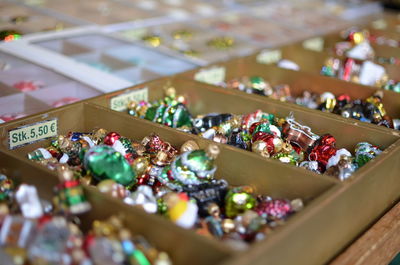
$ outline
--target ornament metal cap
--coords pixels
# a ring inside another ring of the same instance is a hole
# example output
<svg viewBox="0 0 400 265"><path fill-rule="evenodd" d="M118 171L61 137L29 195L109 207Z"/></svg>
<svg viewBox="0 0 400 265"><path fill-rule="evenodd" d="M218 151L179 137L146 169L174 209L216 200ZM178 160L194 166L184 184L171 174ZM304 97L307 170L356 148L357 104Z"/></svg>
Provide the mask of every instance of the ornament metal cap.
<svg viewBox="0 0 400 265"><path fill-rule="evenodd" d="M220 151L219 147L215 144L211 144L207 147L206 152L207 156L212 159L216 159L220 152Z"/></svg>
<svg viewBox="0 0 400 265"><path fill-rule="evenodd" d="M181 153L183 153L189 151L198 150L200 148L198 144L193 140L189 140L182 144L182 145L180 149Z"/></svg>

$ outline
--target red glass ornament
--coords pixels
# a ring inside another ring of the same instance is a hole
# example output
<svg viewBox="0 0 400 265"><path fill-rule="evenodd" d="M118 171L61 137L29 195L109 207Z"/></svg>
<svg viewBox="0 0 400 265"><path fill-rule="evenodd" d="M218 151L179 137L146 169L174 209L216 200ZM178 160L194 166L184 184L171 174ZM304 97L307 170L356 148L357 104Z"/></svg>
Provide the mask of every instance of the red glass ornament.
<svg viewBox="0 0 400 265"><path fill-rule="evenodd" d="M338 96L337 99L339 101L341 101L350 102L351 100L350 96L347 94L342 94Z"/></svg>
<svg viewBox="0 0 400 265"><path fill-rule="evenodd" d="M165 144L158 135L153 134L149 136L150 141L145 145L147 152L152 153L156 153L163 149L163 145Z"/></svg>
<svg viewBox="0 0 400 265"><path fill-rule="evenodd" d="M288 200L276 199L269 199L259 202L254 210L261 216L262 216L266 215L268 219L283 219L285 218L293 211L290 203Z"/></svg>
<svg viewBox="0 0 400 265"><path fill-rule="evenodd" d="M311 152L310 151L309 160L313 161L317 161L319 165L319 169L321 172L325 172L328 161L333 155L335 155L337 150L335 146L336 142L336 139L331 135L327 134L327 135L322 136L319 140L316 146L315 145Z"/></svg>
<svg viewBox="0 0 400 265"><path fill-rule="evenodd" d="M253 142L258 141L262 141L266 143L267 145L267 150L269 154L273 154L275 151L275 146L273 142L276 137L273 135L268 133L262 132L256 132L252 138L252 140Z"/></svg>
<svg viewBox="0 0 400 265"><path fill-rule="evenodd" d="M332 135L328 134L325 135L321 137L319 142L321 143L319 144L325 145L329 145L334 146L336 144L336 140Z"/></svg>
<svg viewBox="0 0 400 265"><path fill-rule="evenodd" d="M121 136L117 133L115 132L111 132L107 134L104 139L104 144L111 146L118 140L119 140Z"/></svg>
<svg viewBox="0 0 400 265"><path fill-rule="evenodd" d="M58 158L60 155L60 154L57 150L53 149L48 149L49 153L53 156L52 157Z"/></svg>
<svg viewBox="0 0 400 265"><path fill-rule="evenodd" d="M258 110L254 112L243 116L242 122L242 126L246 128L248 128L255 122L256 122L258 117L261 117L262 111L260 110Z"/></svg>
<svg viewBox="0 0 400 265"><path fill-rule="evenodd" d="M150 178L150 175L146 174L143 175L139 177L138 176L137 185L147 185Z"/></svg>

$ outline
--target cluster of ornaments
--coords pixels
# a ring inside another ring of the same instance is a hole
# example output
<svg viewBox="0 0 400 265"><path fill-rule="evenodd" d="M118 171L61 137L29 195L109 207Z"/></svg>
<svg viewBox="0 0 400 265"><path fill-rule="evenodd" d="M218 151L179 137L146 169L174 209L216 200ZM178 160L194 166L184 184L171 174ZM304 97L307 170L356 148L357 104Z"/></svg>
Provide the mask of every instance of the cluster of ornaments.
<svg viewBox="0 0 400 265"><path fill-rule="evenodd" d="M156 250L142 236L132 236L129 230L125 228L120 217L112 216L103 221L97 220L93 221L91 228L86 234L79 227L80 222L78 215L88 212L91 207L84 195L82 187L79 181L74 178L73 173L66 165L61 165L57 167L60 183L55 188L56 194L52 203L39 197L36 187L28 184L16 185L13 180L4 175L0 175L0 249L2 253L2 264L57 264L80 265L129 265L172 264L167 254Z"/></svg>
<svg viewBox="0 0 400 265"><path fill-rule="evenodd" d="M128 113L132 115L198 135L216 142L228 144L243 149L255 152L265 157L269 157L280 160L282 162L306 168L320 174L325 173L335 176L342 180L346 179L361 165L357 163L358 159L347 150L336 148L336 139L328 134L320 136L312 132L310 128L299 123L291 116L284 119L276 117L272 114L265 113L260 110L248 114L238 115L227 113L216 113L195 117L191 116L183 96L177 96L173 88L168 87L166 96L162 99L152 103L144 102L131 102L128 107ZM369 121L392 128L398 127L398 121L390 119L386 114L379 95L374 95L361 104L360 117L356 116L357 105L344 95L344 99L336 100L332 94L324 94L322 103L318 104L315 102L314 106L322 110L334 112L340 109L343 116L352 117L365 121ZM236 87L265 95L274 95L275 98L297 101L290 96L290 89L286 86L281 86L277 89L273 89L260 77L245 78L247 82L231 81L226 84L230 87ZM380 153L379 148L369 143L361 143L357 145L370 145L374 156ZM335 163L327 163L341 150L341 159L334 159ZM327 171L328 166L336 169ZM298 103L305 100L299 98ZM342 170L343 166L347 170Z"/></svg>
<svg viewBox="0 0 400 265"><path fill-rule="evenodd" d="M379 91L365 99L352 99L348 94L341 94L337 96L329 92L326 92L319 95L307 92L303 92L303 96L295 99L295 103L311 108L340 115L346 118L351 118L389 128L400 130L400 119L394 119L388 116L383 104L383 93Z"/></svg>
<svg viewBox="0 0 400 265"><path fill-rule="evenodd" d="M372 43L381 44L385 44L385 40L391 42L382 36L379 37L371 35L367 30L362 30L354 27L340 33L343 41L335 43L334 50L336 55L344 57L344 59L334 58L329 58L325 63L321 71L322 75L333 76L346 81L350 81L367 85L382 87L395 91L398 84L398 82L394 80L390 80L383 66L375 63L372 61L376 61L381 64L399 64L399 59L394 57L390 58L377 57L374 50L370 44Z"/></svg>
<svg viewBox="0 0 400 265"><path fill-rule="evenodd" d="M397 91L398 89L398 81L390 79L384 67L379 64L373 62L369 60L359 60L349 57L344 59L332 57L328 57L325 61L320 73L325 76L334 77L346 81L357 83L364 85L373 86L386 89L386 90ZM379 58L381 64L383 59Z"/></svg>
<svg viewBox="0 0 400 265"><path fill-rule="evenodd" d="M370 43L380 45L384 45L394 47L399 47L400 42L391 38L388 37L383 34L372 33L367 29L362 29L358 27L352 27L348 29L343 31L342 31L340 35L344 39L348 41L351 41L356 44L363 43L361 42L367 41Z"/></svg>
<svg viewBox="0 0 400 265"><path fill-rule="evenodd" d="M399 92L400 90L400 85L399 80L394 80L390 79L386 70L382 65L400 65L400 58L376 56L374 50L369 43L373 43L376 39L371 37L366 31L360 31L354 28L347 30L342 33L344 41L334 43L333 52L337 55L334 57L328 57L325 61L320 71L322 75L333 77L346 81L358 83L365 85L374 86L388 90ZM293 61L285 59L283 59L277 62L277 66L282 68L294 70L300 70L300 66Z"/></svg>
<svg viewBox="0 0 400 265"><path fill-rule="evenodd" d="M61 166L68 167L74 174L73 181L97 186L100 191L121 200L130 205L141 206L147 213L157 213L165 216L181 227L195 229L200 234L216 237L236 247L245 247L247 243L262 239L276 226L283 223L289 216L302 208L302 201L298 199L292 201L285 199L274 199L267 196L256 194L253 188L245 186L241 187L230 187L226 180L214 178L217 168L214 162L219 153L219 148L214 144L209 145L206 149L200 149L196 142L192 141L185 142L179 150L155 134L151 134L139 142L133 141L114 132L108 132L103 129L98 129L91 133L70 133L53 140L51 146L44 148L39 148L29 153L28 158L52 169L56 169Z"/></svg>
<svg viewBox="0 0 400 265"><path fill-rule="evenodd" d="M304 91L302 95L297 97L292 95L290 87L284 84L275 86L271 86L265 79L259 76L253 76L249 77L245 76L240 78L236 78L220 84L218 84L226 88L240 90L250 94L258 94L282 101L294 103L309 108L337 114L347 118L353 118L361 121L375 124L398 130L400 129L400 119L394 119L388 116L383 104L383 93L378 91L366 99L352 99L348 94L340 94L336 96L330 92L320 94Z"/></svg>

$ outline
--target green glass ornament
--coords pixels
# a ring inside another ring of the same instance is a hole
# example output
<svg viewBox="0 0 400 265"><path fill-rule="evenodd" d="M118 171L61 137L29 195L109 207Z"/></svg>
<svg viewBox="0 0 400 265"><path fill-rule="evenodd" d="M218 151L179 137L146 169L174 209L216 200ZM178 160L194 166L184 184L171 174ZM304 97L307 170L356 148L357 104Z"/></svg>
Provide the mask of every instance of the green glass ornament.
<svg viewBox="0 0 400 265"><path fill-rule="evenodd" d="M173 115L173 123L172 127L177 128L184 127L182 126L192 127L192 117L189 111L186 107L186 106L182 104L178 104L176 108L176 110Z"/></svg>
<svg viewBox="0 0 400 265"><path fill-rule="evenodd" d="M157 212L162 215L166 215L168 210L168 207L163 199L164 198L160 198L158 199L157 200L157 204L158 208Z"/></svg>
<svg viewBox="0 0 400 265"><path fill-rule="evenodd" d="M369 143L365 142L361 142L356 145L355 152L355 162L359 168L360 167L361 167L374 158L383 152L377 147Z"/></svg>
<svg viewBox="0 0 400 265"><path fill-rule="evenodd" d="M214 160L208 157L205 150L199 149L201 150L195 150L190 152L188 156L187 162L184 166L188 167L190 170L195 171L208 171L213 169L214 165Z"/></svg>
<svg viewBox="0 0 400 265"><path fill-rule="evenodd" d="M215 156L209 153L211 151L199 150L195 150L186 152L175 158L171 165L164 168L162 172L158 177L159 181L167 186L172 189L177 190L184 185L198 185L207 181L213 178L216 170L214 163Z"/></svg>
<svg viewBox="0 0 400 265"><path fill-rule="evenodd" d="M99 181L107 179L111 179L122 185L127 186L131 186L135 184L137 179L137 175L131 168L131 167L127 161L119 152L115 151L112 147L105 145L101 145L93 147L88 151L87 151L84 157L84 165L87 170L92 174L95 179Z"/></svg>
<svg viewBox="0 0 400 265"><path fill-rule="evenodd" d="M171 127L175 128L179 128L183 126L187 126L192 127L192 118L189 112L186 107L182 104L174 101L172 105L170 104L161 103L161 105L151 106L146 112L145 119L165 125Z"/></svg>
<svg viewBox="0 0 400 265"><path fill-rule="evenodd" d="M225 198L225 211L226 215L228 218L232 218L246 211L254 208L256 204L256 200L250 192L246 191L246 189L241 187L237 187L239 188L234 188L230 190L227 194Z"/></svg>

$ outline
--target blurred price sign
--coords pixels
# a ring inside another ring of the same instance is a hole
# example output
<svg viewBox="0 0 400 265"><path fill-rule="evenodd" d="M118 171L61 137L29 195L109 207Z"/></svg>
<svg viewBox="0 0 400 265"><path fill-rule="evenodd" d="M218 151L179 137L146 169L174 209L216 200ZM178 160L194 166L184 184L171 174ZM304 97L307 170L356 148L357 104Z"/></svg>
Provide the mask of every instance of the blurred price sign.
<svg viewBox="0 0 400 265"><path fill-rule="evenodd" d="M314 37L316 38L313 38L303 41L303 47L306 49L319 52L323 51L324 46L324 42L323 38L319 37Z"/></svg>
<svg viewBox="0 0 400 265"><path fill-rule="evenodd" d="M53 119L39 122L27 125L21 126L17 128L8 131L9 141L9 149L13 149L29 144L49 138L54 137L58 135L58 118Z"/></svg>
<svg viewBox="0 0 400 265"><path fill-rule="evenodd" d="M112 110L119 111L123 111L127 110L127 105L128 107L129 102L134 101L138 102L141 101L148 101L148 88L147 87L143 88L129 91L125 93L123 93L110 99L110 107Z"/></svg>
<svg viewBox="0 0 400 265"><path fill-rule="evenodd" d="M224 82L225 78L226 71L225 67L210 67L212 68L202 69L195 74L194 78L197 82L198 81L210 84L217 85L223 82Z"/></svg>
<svg viewBox="0 0 400 265"><path fill-rule="evenodd" d="M281 50L265 50L263 51L262 51L258 54L256 59L258 63L265 64L272 64L276 63L282 59L282 54Z"/></svg>

